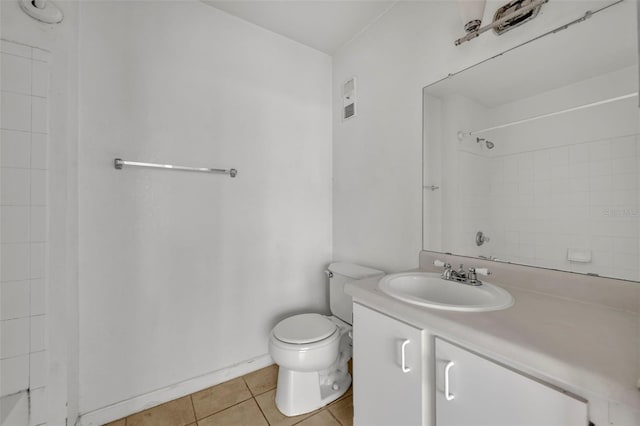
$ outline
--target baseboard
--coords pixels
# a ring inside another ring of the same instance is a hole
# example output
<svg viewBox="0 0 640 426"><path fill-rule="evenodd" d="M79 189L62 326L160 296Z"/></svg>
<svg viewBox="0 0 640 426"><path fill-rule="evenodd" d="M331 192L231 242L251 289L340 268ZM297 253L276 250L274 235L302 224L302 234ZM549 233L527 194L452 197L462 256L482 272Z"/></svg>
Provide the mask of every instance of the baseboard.
<svg viewBox="0 0 640 426"><path fill-rule="evenodd" d="M193 378L141 395L80 415L75 425L82 426L98 426L127 416L198 391L249 373L267 366L273 364L273 360L268 353L255 358L200 376Z"/></svg>

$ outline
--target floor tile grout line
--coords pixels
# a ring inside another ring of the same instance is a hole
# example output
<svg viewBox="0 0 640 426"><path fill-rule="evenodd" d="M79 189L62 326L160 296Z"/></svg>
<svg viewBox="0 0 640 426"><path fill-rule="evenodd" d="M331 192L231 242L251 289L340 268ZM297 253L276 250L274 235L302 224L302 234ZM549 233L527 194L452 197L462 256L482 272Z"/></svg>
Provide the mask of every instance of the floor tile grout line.
<svg viewBox="0 0 640 426"><path fill-rule="evenodd" d="M268 392L277 388L274 386L261 392L255 393L254 392L254 391L249 385L246 379L244 378L249 374L242 376L241 377L245 383L245 384L254 398L258 396ZM270 366L266 367L264 368L269 368Z"/></svg>
<svg viewBox="0 0 640 426"><path fill-rule="evenodd" d="M264 411L262 406L257 402L257 397L264 395L277 389L277 385L267 389L263 390L260 392L254 392L249 385L246 379L246 375L240 377L250 394L248 398L233 404L229 406L209 414L199 419L195 407L195 403L193 396L200 391L197 391L187 395L190 399L192 411L195 419L195 423L189 423L189 426L198 425L200 421L218 414L244 403L252 399L257 406L262 416L268 425L272 424L269 420ZM129 415L123 418L125 426L129 425L129 418L140 413L165 405L174 401L171 400ZM309 415L294 424L297 424L313 416ZM322 411L329 408L326 406L312 415L318 414ZM261 381L256 388L260 389L260 385L265 384ZM270 382L265 379L266 384Z"/></svg>
<svg viewBox="0 0 640 426"><path fill-rule="evenodd" d="M272 387L274 388L271 388L262 392L256 394L252 394L253 398L254 397L260 396L268 392L272 391L276 389L276 387Z"/></svg>
<svg viewBox="0 0 640 426"><path fill-rule="evenodd" d="M324 411L328 411L328 406L324 406L320 409L316 409L314 412L310 412L313 414L307 413L305 414L311 414L306 417L294 423L292 426L294 426L298 425L307 420L317 415L318 415ZM338 423L340 423L339 420Z"/></svg>
<svg viewBox="0 0 640 426"><path fill-rule="evenodd" d="M331 406L327 406L327 410L331 416L332 417L337 421L340 426L345 426L345 424L338 418L333 414L329 408Z"/></svg>
<svg viewBox="0 0 640 426"><path fill-rule="evenodd" d="M326 405L327 408L336 404L348 398L353 396L353 394L346 395L351 387L345 391L345 393L338 398L331 402Z"/></svg>
<svg viewBox="0 0 640 426"><path fill-rule="evenodd" d="M217 411L213 413L207 415L199 419L198 419L196 414L196 422L198 422L214 415L216 415L236 406L246 402L250 400L251 399L256 399L252 397L250 397L242 401L235 403L234 404ZM257 400L256 403L257 405Z"/></svg>
<svg viewBox="0 0 640 426"><path fill-rule="evenodd" d="M344 425L343 425L342 421L335 416L328 407L327 407L326 411L328 412L330 416L334 418L337 422L339 424L342 426L346 426Z"/></svg>
<svg viewBox="0 0 640 426"><path fill-rule="evenodd" d="M197 414L195 409L195 405L193 399L193 394L195 393L191 393L190 395L189 393L189 399L190 397L191 404L193 411L194 419L197 426Z"/></svg>
<svg viewBox="0 0 640 426"><path fill-rule="evenodd" d="M241 376L241 378L246 387L249 391L252 397L254 397L256 396L251 388L248 384L245 378L245 376Z"/></svg>
<svg viewBox="0 0 640 426"><path fill-rule="evenodd" d="M198 418L198 415L195 409L195 404L193 401L193 395L200 392L229 382L238 378L242 378L244 382L243 375L234 379L228 380L230 381L220 383L209 388L206 388L199 391L194 392L189 395L191 398L194 409L194 414L196 418L196 422L204 419L224 411L235 406L245 402L253 398L253 396L248 386L247 387L250 393L249 397L224 408L218 410L200 418ZM245 384L246 386L246 381Z"/></svg>
<svg viewBox="0 0 640 426"><path fill-rule="evenodd" d="M253 398L252 398L258 407L258 408L260 411L260 412L267 423L268 425L272 425L271 424L269 420L266 415L262 409L262 408L254 396Z"/></svg>
<svg viewBox="0 0 640 426"><path fill-rule="evenodd" d="M182 396L165 402L148 408L142 410L131 414L125 417L124 416L125 422L125 426L128 422L128 418L132 417L145 412L150 411L156 410L158 408L175 402L181 399L192 396L190 395L192 394L189 394ZM195 414L194 412L194 416L195 418Z"/></svg>
<svg viewBox="0 0 640 426"><path fill-rule="evenodd" d="M188 395L190 399L192 408L194 413L195 421L196 425L198 425L199 421L220 413L238 405L253 399L265 421L266 421L268 425L271 425L261 406L253 396L247 399L237 403L211 414L199 419L197 417L193 400L193 393ZM340 426L346 426L331 412L330 407L337 402L343 399L346 399L346 397L335 401L325 406L314 414L308 416L293 424L292 426L298 425L308 419L314 416L319 414L324 411L327 411L331 417L335 419ZM125 422L125 426L127 425L129 416L124 418ZM149 410L155 408L155 407L147 409ZM190 426L194 423L189 423ZM165 405L161 404L157 406Z"/></svg>

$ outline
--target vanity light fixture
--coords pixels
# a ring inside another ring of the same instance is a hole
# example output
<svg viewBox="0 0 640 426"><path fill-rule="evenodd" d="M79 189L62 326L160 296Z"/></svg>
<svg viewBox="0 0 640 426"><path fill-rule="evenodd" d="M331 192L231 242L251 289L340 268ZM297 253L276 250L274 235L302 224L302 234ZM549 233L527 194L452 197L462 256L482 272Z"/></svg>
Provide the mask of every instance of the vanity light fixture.
<svg viewBox="0 0 640 426"><path fill-rule="evenodd" d="M473 39L485 32L492 29L499 35L534 18L538 13L542 5L549 0L514 0L499 8L494 16L493 22L483 27L478 27L470 31L464 36L455 41L456 46ZM470 0L468 1L459 1L459 4L464 3L477 3ZM467 28L465 23L465 30Z"/></svg>
<svg viewBox="0 0 640 426"><path fill-rule="evenodd" d="M461 19L464 25L464 29L468 34L476 31L480 28L486 4L486 0L458 0L458 5Z"/></svg>
<svg viewBox="0 0 640 426"><path fill-rule="evenodd" d="M497 9L494 15L494 21L500 20L502 17L515 14L515 16L504 23L493 27L493 30L498 36L525 23L535 18L541 9L542 5L537 6L525 12L520 9L534 2L534 0L512 0L511 2Z"/></svg>

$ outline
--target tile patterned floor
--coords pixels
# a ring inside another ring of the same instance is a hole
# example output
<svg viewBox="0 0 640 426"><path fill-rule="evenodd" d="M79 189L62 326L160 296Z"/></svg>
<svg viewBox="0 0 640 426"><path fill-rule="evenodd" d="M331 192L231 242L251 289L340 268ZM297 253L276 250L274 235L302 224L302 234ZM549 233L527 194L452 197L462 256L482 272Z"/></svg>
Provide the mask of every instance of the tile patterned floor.
<svg viewBox="0 0 640 426"><path fill-rule="evenodd" d="M353 426L353 404L351 387L341 398L329 405L313 412L294 417L286 417L279 412L275 405L275 391L277 379L277 366L273 365L232 380L132 415L104 426L294 426Z"/></svg>

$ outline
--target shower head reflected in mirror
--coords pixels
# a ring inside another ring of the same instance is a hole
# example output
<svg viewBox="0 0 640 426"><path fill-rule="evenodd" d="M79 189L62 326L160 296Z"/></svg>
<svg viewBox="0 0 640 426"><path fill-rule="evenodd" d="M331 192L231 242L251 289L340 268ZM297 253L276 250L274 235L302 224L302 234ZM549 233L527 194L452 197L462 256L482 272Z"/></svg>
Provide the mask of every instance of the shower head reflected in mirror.
<svg viewBox="0 0 640 426"><path fill-rule="evenodd" d="M490 141L483 138L477 137L476 139L476 143L484 143L488 149L492 149L495 147L494 143Z"/></svg>
<svg viewBox="0 0 640 426"><path fill-rule="evenodd" d="M19 0L20 7L26 14L39 21L50 24L56 24L62 22L64 18L64 15L61 9L50 0Z"/></svg>

